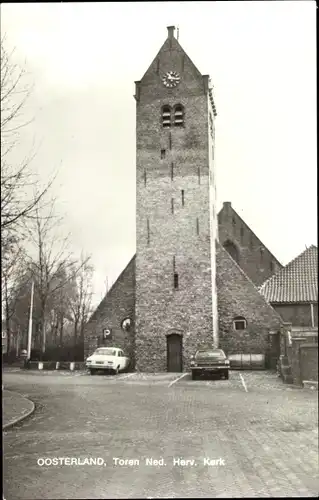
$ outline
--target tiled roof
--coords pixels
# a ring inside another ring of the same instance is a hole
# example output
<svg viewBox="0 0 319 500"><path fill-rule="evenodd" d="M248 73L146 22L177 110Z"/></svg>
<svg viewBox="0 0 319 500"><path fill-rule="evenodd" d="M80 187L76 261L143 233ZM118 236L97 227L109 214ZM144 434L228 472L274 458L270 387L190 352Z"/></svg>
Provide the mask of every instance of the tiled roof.
<svg viewBox="0 0 319 500"><path fill-rule="evenodd" d="M268 279L260 288L260 292L268 302L273 303L318 302L318 250L316 246L312 245L279 271Z"/></svg>

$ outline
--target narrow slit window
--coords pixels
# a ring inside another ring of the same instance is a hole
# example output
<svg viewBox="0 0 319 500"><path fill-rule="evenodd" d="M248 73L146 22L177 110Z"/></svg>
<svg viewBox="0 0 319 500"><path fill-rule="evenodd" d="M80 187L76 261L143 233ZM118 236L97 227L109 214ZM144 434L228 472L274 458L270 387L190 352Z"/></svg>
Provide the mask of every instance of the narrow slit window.
<svg viewBox="0 0 319 500"><path fill-rule="evenodd" d="M148 218L147 221L147 244L150 244L150 223Z"/></svg>
<svg viewBox="0 0 319 500"><path fill-rule="evenodd" d="M172 136L170 131L169 136L169 148L171 151L172 147Z"/></svg>
<svg viewBox="0 0 319 500"><path fill-rule="evenodd" d="M171 166L171 180L175 179L174 178L174 164L172 161Z"/></svg>
<svg viewBox="0 0 319 500"><path fill-rule="evenodd" d="M199 220L197 217L196 222L196 232L198 236L199 234Z"/></svg>
<svg viewBox="0 0 319 500"><path fill-rule="evenodd" d="M164 159L166 155L166 150L165 149L161 149L161 159Z"/></svg>
<svg viewBox="0 0 319 500"><path fill-rule="evenodd" d="M146 170L144 170L144 183L145 187L147 183L147 177Z"/></svg>
<svg viewBox="0 0 319 500"><path fill-rule="evenodd" d="M185 202L184 190L181 190L181 196L182 202L182 206L184 206Z"/></svg>
<svg viewBox="0 0 319 500"><path fill-rule="evenodd" d="M180 127L184 126L184 108L182 105L178 104L174 107L174 126L176 127Z"/></svg>
<svg viewBox="0 0 319 500"><path fill-rule="evenodd" d="M178 289L179 287L179 278L178 273L175 272L174 275L174 289Z"/></svg>
<svg viewBox="0 0 319 500"><path fill-rule="evenodd" d="M167 105L166 105L162 107L162 124L163 128L170 128L171 126L171 107Z"/></svg>
<svg viewBox="0 0 319 500"><path fill-rule="evenodd" d="M171 213L174 214L174 200L172 197L171 202Z"/></svg>
<svg viewBox="0 0 319 500"><path fill-rule="evenodd" d="M198 184L201 184L201 174L200 167L198 167Z"/></svg>

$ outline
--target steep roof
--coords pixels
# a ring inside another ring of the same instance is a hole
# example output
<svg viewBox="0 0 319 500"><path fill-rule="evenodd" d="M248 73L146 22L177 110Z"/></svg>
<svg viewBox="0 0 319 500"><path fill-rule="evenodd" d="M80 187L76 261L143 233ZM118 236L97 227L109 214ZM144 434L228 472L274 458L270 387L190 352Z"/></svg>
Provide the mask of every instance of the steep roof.
<svg viewBox="0 0 319 500"><path fill-rule="evenodd" d="M314 245L312 245L290 262L282 269L268 279L260 288L260 292L269 303L289 303L314 302L318 302L318 248Z"/></svg>
<svg viewBox="0 0 319 500"><path fill-rule="evenodd" d="M251 227L247 224L233 207L230 202L223 202L223 206L219 212L218 213L218 222L220 226L223 226L223 222L219 222L223 214L226 210L226 209L231 210L231 213L234 213L238 218L241 221L242 225L246 227L250 233L252 233L255 238L259 243L262 247L263 247L268 251L272 258L277 264L278 266L283 267L282 265L274 255L259 238L254 231L252 231Z"/></svg>
<svg viewBox="0 0 319 500"><path fill-rule="evenodd" d="M175 27L171 26L167 27L168 35L165 41L161 47L157 54L140 81L141 83L145 78L149 72L153 72L152 69L156 66L156 62L159 56L164 53L168 51L170 53L174 52L179 52L185 56L194 70L195 74L201 79L202 75L198 69L177 40L174 35Z"/></svg>

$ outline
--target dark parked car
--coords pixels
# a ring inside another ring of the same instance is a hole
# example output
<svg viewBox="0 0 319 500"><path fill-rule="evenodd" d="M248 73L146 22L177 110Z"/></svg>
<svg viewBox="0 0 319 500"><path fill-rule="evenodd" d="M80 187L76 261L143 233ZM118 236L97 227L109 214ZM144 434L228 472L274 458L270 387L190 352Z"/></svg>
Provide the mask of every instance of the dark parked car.
<svg viewBox="0 0 319 500"><path fill-rule="evenodd" d="M207 374L218 374L220 379L222 376L226 379L230 378L229 377L229 367L230 363L225 354L223 350L219 349L210 348L204 349L198 349L194 356L192 356L191 363L192 379L194 380L201 375Z"/></svg>

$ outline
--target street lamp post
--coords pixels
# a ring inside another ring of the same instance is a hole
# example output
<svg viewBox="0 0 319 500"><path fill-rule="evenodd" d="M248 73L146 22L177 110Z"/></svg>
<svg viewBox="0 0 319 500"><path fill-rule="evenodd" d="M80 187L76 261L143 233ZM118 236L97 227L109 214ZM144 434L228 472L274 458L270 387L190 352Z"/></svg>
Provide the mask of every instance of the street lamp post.
<svg viewBox="0 0 319 500"><path fill-rule="evenodd" d="M29 361L31 357L31 351L32 331L32 324L33 306L34 286L34 281L32 281L31 294L30 310L29 321L28 337L27 354L27 361Z"/></svg>

